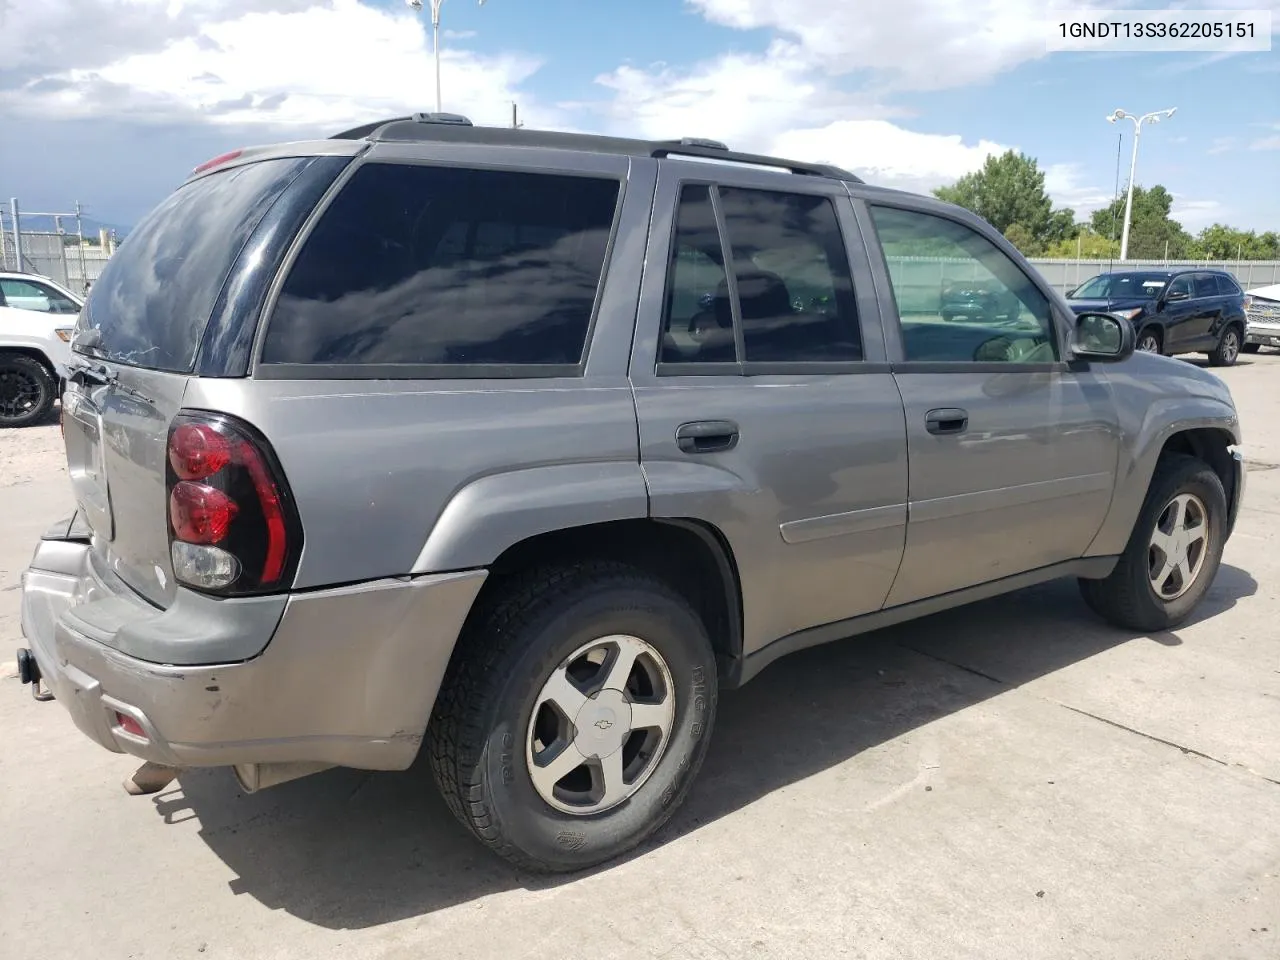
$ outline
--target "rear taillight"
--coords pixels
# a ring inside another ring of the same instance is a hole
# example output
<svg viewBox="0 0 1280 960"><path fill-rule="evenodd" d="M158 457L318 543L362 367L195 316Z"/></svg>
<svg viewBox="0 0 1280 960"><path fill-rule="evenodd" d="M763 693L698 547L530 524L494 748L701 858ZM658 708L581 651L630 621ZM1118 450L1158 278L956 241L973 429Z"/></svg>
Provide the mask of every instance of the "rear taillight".
<svg viewBox="0 0 1280 960"><path fill-rule="evenodd" d="M176 418L169 431L167 466L168 512L171 558L177 580L196 589L221 595L254 594L286 589L291 582L301 548L301 529L283 473L266 440L248 425L225 415L182 413Z"/></svg>

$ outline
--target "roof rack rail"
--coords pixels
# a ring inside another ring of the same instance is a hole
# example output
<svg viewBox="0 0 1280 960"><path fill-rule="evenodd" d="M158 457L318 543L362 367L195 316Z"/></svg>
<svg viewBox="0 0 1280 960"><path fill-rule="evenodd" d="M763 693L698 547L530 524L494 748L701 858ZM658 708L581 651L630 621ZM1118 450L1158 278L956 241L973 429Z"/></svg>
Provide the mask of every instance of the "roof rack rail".
<svg viewBox="0 0 1280 960"><path fill-rule="evenodd" d="M770 167L799 175L814 176L861 184L863 180L850 172L828 164L800 162L771 156L733 151L720 141L693 137L657 141L519 128L476 126L465 116L443 113L416 113L407 117L396 117L369 123L336 135L331 139L366 139L384 142L409 142L438 141L488 146L541 148L571 150L636 157L673 158L684 157Z"/></svg>
<svg viewBox="0 0 1280 960"><path fill-rule="evenodd" d="M473 126L472 120L459 114L440 112L420 112L413 114L412 118L415 122L424 123L446 124L460 126Z"/></svg>
<svg viewBox="0 0 1280 960"><path fill-rule="evenodd" d="M703 159L721 160L735 163L768 166L789 171L793 174L824 177L858 183L864 182L852 173L832 165L800 162L766 155L730 151L726 146L715 141L707 141L694 138L685 138L678 141L657 141L652 146L651 156L656 158L685 156Z"/></svg>
<svg viewBox="0 0 1280 960"><path fill-rule="evenodd" d="M347 140L353 140L364 139L380 127L393 123L411 120L411 117L402 116L379 120L356 127L331 136L328 139Z"/></svg>

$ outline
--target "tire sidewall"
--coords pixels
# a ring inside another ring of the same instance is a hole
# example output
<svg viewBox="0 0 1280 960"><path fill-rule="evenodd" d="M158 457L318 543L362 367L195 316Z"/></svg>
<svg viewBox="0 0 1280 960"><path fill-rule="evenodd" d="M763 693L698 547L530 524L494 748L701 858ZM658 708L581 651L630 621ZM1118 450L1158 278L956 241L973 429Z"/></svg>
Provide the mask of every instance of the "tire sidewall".
<svg viewBox="0 0 1280 960"><path fill-rule="evenodd" d="M1188 460L1152 491L1152 495L1145 504L1130 547L1132 573L1141 602L1171 626L1186 618L1202 600L1216 577L1223 553L1227 508L1225 494L1220 480L1210 467L1198 461ZM1195 583L1186 593L1171 602L1159 597L1150 583L1147 558L1151 537L1157 522L1173 497L1185 493L1197 496L1206 507L1210 539L1208 552Z"/></svg>
<svg viewBox="0 0 1280 960"><path fill-rule="evenodd" d="M7 427L16 428L29 426L42 420L52 408L55 397L55 386L52 379L40 362L29 357L20 355L0 357L0 371L7 370L30 375L36 382L41 392L40 402L27 413L19 417L7 419L0 417L0 429Z"/></svg>
<svg viewBox="0 0 1280 960"><path fill-rule="evenodd" d="M670 816L689 787L705 752L716 707L716 673L713 653L699 619L684 605L659 591L630 586L615 586L581 591L526 630L527 648L511 667L511 678L494 700L485 728L490 731L480 763L490 813L505 838L531 856L553 867L570 868L608 860L641 842ZM638 791L618 806L595 815L576 816L555 810L540 797L528 773L525 740L536 699L551 672L570 654L593 639L616 634L637 636L652 645L666 660L677 700L671 737L657 766Z"/></svg>

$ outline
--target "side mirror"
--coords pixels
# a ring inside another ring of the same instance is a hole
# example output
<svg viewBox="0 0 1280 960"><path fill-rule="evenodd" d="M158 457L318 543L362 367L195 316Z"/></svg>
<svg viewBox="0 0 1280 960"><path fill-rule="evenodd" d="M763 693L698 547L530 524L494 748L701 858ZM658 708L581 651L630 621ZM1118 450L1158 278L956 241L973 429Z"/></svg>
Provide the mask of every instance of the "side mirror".
<svg viewBox="0 0 1280 960"><path fill-rule="evenodd" d="M1135 333L1130 323L1112 314L1091 312L1078 315L1071 346L1074 357L1102 362L1119 362L1131 356L1135 349Z"/></svg>
<svg viewBox="0 0 1280 960"><path fill-rule="evenodd" d="M1163 298L1165 302L1175 302L1189 299L1189 294L1186 290L1169 291Z"/></svg>

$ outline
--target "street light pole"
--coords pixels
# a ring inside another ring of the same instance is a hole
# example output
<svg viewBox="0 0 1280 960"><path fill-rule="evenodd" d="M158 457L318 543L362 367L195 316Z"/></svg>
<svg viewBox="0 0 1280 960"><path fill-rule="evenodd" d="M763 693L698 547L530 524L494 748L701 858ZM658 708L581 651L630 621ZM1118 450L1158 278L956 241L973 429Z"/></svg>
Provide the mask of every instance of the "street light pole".
<svg viewBox="0 0 1280 960"><path fill-rule="evenodd" d="M1142 123L1157 123L1163 118L1168 118L1173 116L1177 108L1168 109L1147 114L1137 117L1119 108L1106 118L1112 124L1121 119L1129 119L1134 123L1135 131L1121 242L1120 261L1127 261L1127 256L1136 168Z"/></svg>
<svg viewBox="0 0 1280 960"><path fill-rule="evenodd" d="M440 37L440 13L444 0L427 0L430 6L431 15L433 57L434 61L436 113L443 112L442 103L441 80ZM412 9L421 12L424 8L423 0L406 0L407 5ZM483 6L485 0L479 0L479 5Z"/></svg>

